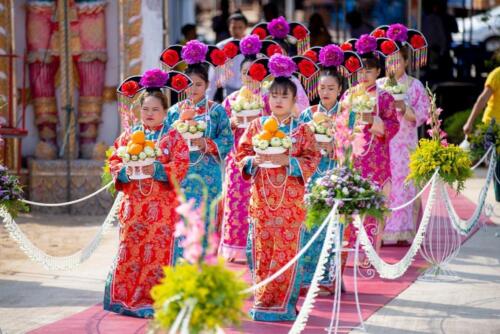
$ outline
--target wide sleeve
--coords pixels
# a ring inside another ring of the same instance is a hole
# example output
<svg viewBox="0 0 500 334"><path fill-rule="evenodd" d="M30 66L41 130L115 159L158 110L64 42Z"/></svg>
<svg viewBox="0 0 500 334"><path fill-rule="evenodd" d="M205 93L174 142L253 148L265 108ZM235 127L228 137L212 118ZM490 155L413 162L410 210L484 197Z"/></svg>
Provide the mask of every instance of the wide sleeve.
<svg viewBox="0 0 500 334"><path fill-rule="evenodd" d="M352 146L352 137L356 114L350 110L350 104L348 100L348 95L344 94L340 101L340 108L335 116L334 121L334 126L335 130L334 135L335 155L339 161L345 161L348 148Z"/></svg>
<svg viewBox="0 0 500 334"><path fill-rule="evenodd" d="M312 121L312 111L310 106L309 108L308 108L301 112L299 119L299 123L307 123L311 121Z"/></svg>
<svg viewBox="0 0 500 334"><path fill-rule="evenodd" d="M416 120L416 126L418 127L425 123L429 116L430 105L430 101L425 89L422 83L417 79L412 80L411 90L409 95L409 99L410 106L413 110L415 114Z"/></svg>
<svg viewBox="0 0 500 334"><path fill-rule="evenodd" d="M391 140L395 136L399 130L399 122L397 116L394 99L391 94L382 91L379 95L379 115L384 125L384 133L383 137L387 140Z"/></svg>
<svg viewBox="0 0 500 334"><path fill-rule="evenodd" d="M299 137L295 143L299 143L299 148L293 152L295 153L290 159L290 176L301 177L304 183L307 183L310 177L314 174L321 159L320 152L318 151L316 141L313 133L307 125L301 124L299 130Z"/></svg>
<svg viewBox="0 0 500 334"><path fill-rule="evenodd" d="M110 171L114 181L116 190L122 190L123 184L130 182L129 178L126 173L126 167L121 157L118 156L117 152L118 148L122 146L126 146L128 141L128 134L123 133L114 141L114 153L110 156L109 161Z"/></svg>
<svg viewBox="0 0 500 334"><path fill-rule="evenodd" d="M236 153L235 158L236 164L240 171L244 179L248 180L254 175L255 175L258 167L253 167L253 161L255 154L252 143L252 137L259 132L260 124L260 119L255 119L250 123L249 127L245 130L240 139L238 144Z"/></svg>
<svg viewBox="0 0 500 334"><path fill-rule="evenodd" d="M162 153L162 155L155 162L155 168L153 178L158 181L169 182L170 185L175 186L181 183L184 178L185 177L189 167L189 150L186 142L178 131L174 129L170 129L168 133L160 139L159 147Z"/></svg>
<svg viewBox="0 0 500 334"><path fill-rule="evenodd" d="M231 100L235 99L234 98L234 94L236 93L237 94L239 93L238 91L232 93L225 98L222 104L222 105L224 108L228 117L230 118L232 114L231 104Z"/></svg>
<svg viewBox="0 0 500 334"><path fill-rule="evenodd" d="M206 138L207 146L207 153L214 155L218 157L220 161L223 161L232 148L234 141L234 137L231 128L230 121L228 117L224 108L219 104L215 104L212 108L216 115L215 120L216 118L216 127L215 136L212 138Z"/></svg>

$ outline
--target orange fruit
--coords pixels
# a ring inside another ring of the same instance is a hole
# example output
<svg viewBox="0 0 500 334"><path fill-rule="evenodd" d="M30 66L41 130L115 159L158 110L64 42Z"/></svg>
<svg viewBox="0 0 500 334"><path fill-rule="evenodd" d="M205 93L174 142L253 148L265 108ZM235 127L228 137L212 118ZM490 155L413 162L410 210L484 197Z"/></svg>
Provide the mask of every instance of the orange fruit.
<svg viewBox="0 0 500 334"><path fill-rule="evenodd" d="M144 144L144 148L145 147L155 148L155 142L150 140L145 140Z"/></svg>
<svg viewBox="0 0 500 334"><path fill-rule="evenodd" d="M180 116L180 120L184 121L186 120L190 120L194 118L195 114L195 110L192 108L187 108L183 110L182 109Z"/></svg>
<svg viewBox="0 0 500 334"><path fill-rule="evenodd" d="M282 139L286 137L286 134L282 131L278 130L274 135L276 137L280 139Z"/></svg>
<svg viewBox="0 0 500 334"><path fill-rule="evenodd" d="M263 131L259 133L259 139L262 140L271 140L273 138L273 134L268 131Z"/></svg>
<svg viewBox="0 0 500 334"><path fill-rule="evenodd" d="M128 148L127 152L131 155L136 155L140 154L143 150L143 145L134 143L132 145L128 146Z"/></svg>
<svg viewBox="0 0 500 334"><path fill-rule="evenodd" d="M137 130L133 132L131 136L131 139L134 144L138 144L143 145L145 141L145 136L144 132L140 130Z"/></svg>
<svg viewBox="0 0 500 334"><path fill-rule="evenodd" d="M279 126L278 122L275 118L271 117L265 121L263 125L263 129L271 133L275 133L278 130Z"/></svg>

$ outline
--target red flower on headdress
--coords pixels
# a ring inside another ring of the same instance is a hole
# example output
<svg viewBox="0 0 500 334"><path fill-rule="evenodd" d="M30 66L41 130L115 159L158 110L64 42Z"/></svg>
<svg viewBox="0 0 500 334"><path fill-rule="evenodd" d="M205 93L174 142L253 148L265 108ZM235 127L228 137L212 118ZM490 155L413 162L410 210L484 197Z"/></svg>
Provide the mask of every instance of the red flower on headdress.
<svg viewBox="0 0 500 334"><path fill-rule="evenodd" d="M266 51L267 56L270 57L275 54L282 54L282 50L281 47L275 44L273 44L269 46Z"/></svg>
<svg viewBox="0 0 500 334"><path fill-rule="evenodd" d="M312 61L316 63L318 60L317 54L313 50L310 50L306 51L303 55L303 56L308 58Z"/></svg>
<svg viewBox="0 0 500 334"><path fill-rule="evenodd" d="M415 35L411 37L410 42L411 46L415 49L419 49L425 46L426 43L423 37L419 35Z"/></svg>
<svg viewBox="0 0 500 334"><path fill-rule="evenodd" d="M219 66L224 65L227 59L225 54L224 51L218 49L214 49L210 54L210 58L212 62L215 66Z"/></svg>
<svg viewBox="0 0 500 334"><path fill-rule="evenodd" d="M267 35L267 33L265 29L261 27L257 27L252 33L252 34L256 34L261 40L265 39Z"/></svg>
<svg viewBox="0 0 500 334"><path fill-rule="evenodd" d="M386 37L386 32L382 29L376 29L371 35L376 38L379 38Z"/></svg>
<svg viewBox="0 0 500 334"><path fill-rule="evenodd" d="M172 67L173 66L179 62L179 57L178 53L174 50L170 49L172 50L167 50L167 51L163 53L162 58L163 62L165 62L168 66Z"/></svg>
<svg viewBox="0 0 500 334"><path fill-rule="evenodd" d="M316 70L313 63L310 61L303 59L298 64L298 68L300 73L307 78L308 78L313 75Z"/></svg>
<svg viewBox="0 0 500 334"><path fill-rule="evenodd" d="M233 43L227 43L223 48L223 50L227 58L231 59L235 57L238 53L238 47Z"/></svg>
<svg viewBox="0 0 500 334"><path fill-rule="evenodd" d="M262 81L267 75L267 70L264 65L260 63L255 63L257 64L253 64L249 69L248 73L252 79L258 81Z"/></svg>
<svg viewBox="0 0 500 334"><path fill-rule="evenodd" d="M383 54L385 55L389 55L393 53L396 49L394 42L386 40L382 42L380 47Z"/></svg>
<svg viewBox="0 0 500 334"><path fill-rule="evenodd" d="M345 67L351 72L355 72L357 70L361 67L361 65L357 57L352 56L348 58L345 63Z"/></svg>
<svg viewBox="0 0 500 334"><path fill-rule="evenodd" d="M298 25L293 29L292 33L293 37L294 37L298 40L302 40L307 37L307 31L303 26L299 25Z"/></svg>
<svg viewBox="0 0 500 334"><path fill-rule="evenodd" d="M171 85L175 90L180 91L184 90L188 85L188 81L186 77L180 74L177 74L173 76L171 80Z"/></svg>
<svg viewBox="0 0 500 334"><path fill-rule="evenodd" d="M352 51L353 49L352 45L350 43L346 42L345 42L341 44L340 47L343 51Z"/></svg>
<svg viewBox="0 0 500 334"><path fill-rule="evenodd" d="M136 94L140 87L138 83L136 81L132 81L132 80L124 83L121 88L122 93L128 97L132 97Z"/></svg>

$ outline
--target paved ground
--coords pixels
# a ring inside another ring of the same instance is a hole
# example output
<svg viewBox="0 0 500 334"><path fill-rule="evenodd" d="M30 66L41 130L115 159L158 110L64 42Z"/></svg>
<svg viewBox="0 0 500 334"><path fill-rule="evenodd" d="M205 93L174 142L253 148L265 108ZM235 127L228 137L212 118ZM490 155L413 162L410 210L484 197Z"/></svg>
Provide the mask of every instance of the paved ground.
<svg viewBox="0 0 500 334"><path fill-rule="evenodd" d="M462 279L459 283L437 283L417 282L370 318L366 323L369 333L500 333L500 238L495 237L495 233L500 233L500 227L487 227L476 234L466 243L452 267ZM4 229L0 227L0 328L2 334L22 333L65 317L85 309L101 300L106 275L116 252L117 232L116 228L107 233L101 245L93 256L83 265L70 272L49 272L28 260L7 235ZM53 255L68 255L86 245L103 221L104 217L37 216L24 216L18 219L22 229L40 247ZM468 182L465 195L476 201L484 173L480 172L479 177ZM500 215L500 205L496 204L496 210ZM490 190L488 202L493 203Z"/></svg>

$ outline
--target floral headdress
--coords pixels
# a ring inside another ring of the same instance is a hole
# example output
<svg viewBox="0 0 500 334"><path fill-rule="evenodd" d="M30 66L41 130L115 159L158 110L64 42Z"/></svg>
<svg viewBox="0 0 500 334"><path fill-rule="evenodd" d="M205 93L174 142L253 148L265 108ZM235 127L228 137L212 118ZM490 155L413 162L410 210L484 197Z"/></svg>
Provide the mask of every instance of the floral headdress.
<svg viewBox="0 0 500 334"><path fill-rule="evenodd" d="M270 57L275 54L284 54L284 51L278 43L272 40L262 40L256 35L248 35L241 40L234 40L230 41L225 45L223 50L228 58L235 58L238 54L242 54L246 59L254 60L260 57Z"/></svg>
<svg viewBox="0 0 500 334"><path fill-rule="evenodd" d="M207 45L197 40L192 40L183 45L173 45L166 48L160 55L160 63L162 67L168 70L182 63L192 66L197 64L201 64L205 63L214 67L218 81L217 82L218 86L221 86L224 81L228 79L231 75L229 68L226 66L229 58L226 54L226 50L222 50L215 46L211 45Z"/></svg>
<svg viewBox="0 0 500 334"><path fill-rule="evenodd" d="M378 26L371 34L371 36L378 37L385 37L392 40L400 47L406 45L411 49L411 61L412 69L420 68L426 65L427 61L427 52L428 44L426 38L420 31L413 29L408 29L405 25L398 23L397 24Z"/></svg>
<svg viewBox="0 0 500 334"><path fill-rule="evenodd" d="M290 78L294 75L300 77L310 78L317 73L319 69L313 61L306 57L300 56L289 57L281 54L276 54L268 58L264 58L258 59L252 63L247 73L253 80L261 82L270 77L281 77Z"/></svg>
<svg viewBox="0 0 500 334"><path fill-rule="evenodd" d="M179 94L192 85L191 79L183 73L176 71L164 71L157 68L145 71L143 75L132 76L125 79L117 88L119 106L119 110L121 117L122 126L127 132L133 124L138 121L133 109L142 91L152 91L165 89L169 89Z"/></svg>
<svg viewBox="0 0 500 334"><path fill-rule="evenodd" d="M351 80L355 79L355 74L363 67L361 59L359 55L352 51L345 51L340 47L334 44L330 44L323 47L313 47L306 51L303 55L307 57L317 64L321 68L337 71L345 78ZM319 79L319 71L314 80L305 80L304 85L309 97L311 100L317 96L317 87Z"/></svg>
<svg viewBox="0 0 500 334"><path fill-rule="evenodd" d="M350 39L340 45L340 48L346 52L348 51L355 52L362 57L375 58L379 59L381 58L385 59L386 67L389 71L393 70L397 64L397 59L396 55L399 50L397 43L390 39L385 37L381 37L375 38L372 32L372 35L364 34L358 39ZM379 27L378 30L377 35L382 35L383 32L386 36L385 30Z"/></svg>
<svg viewBox="0 0 500 334"><path fill-rule="evenodd" d="M268 39L273 39L280 40L297 45L297 52L300 56L310 47L310 32L303 24L296 22L289 22L282 16L279 17L268 22L260 23L252 28L251 33L257 35L261 40Z"/></svg>

